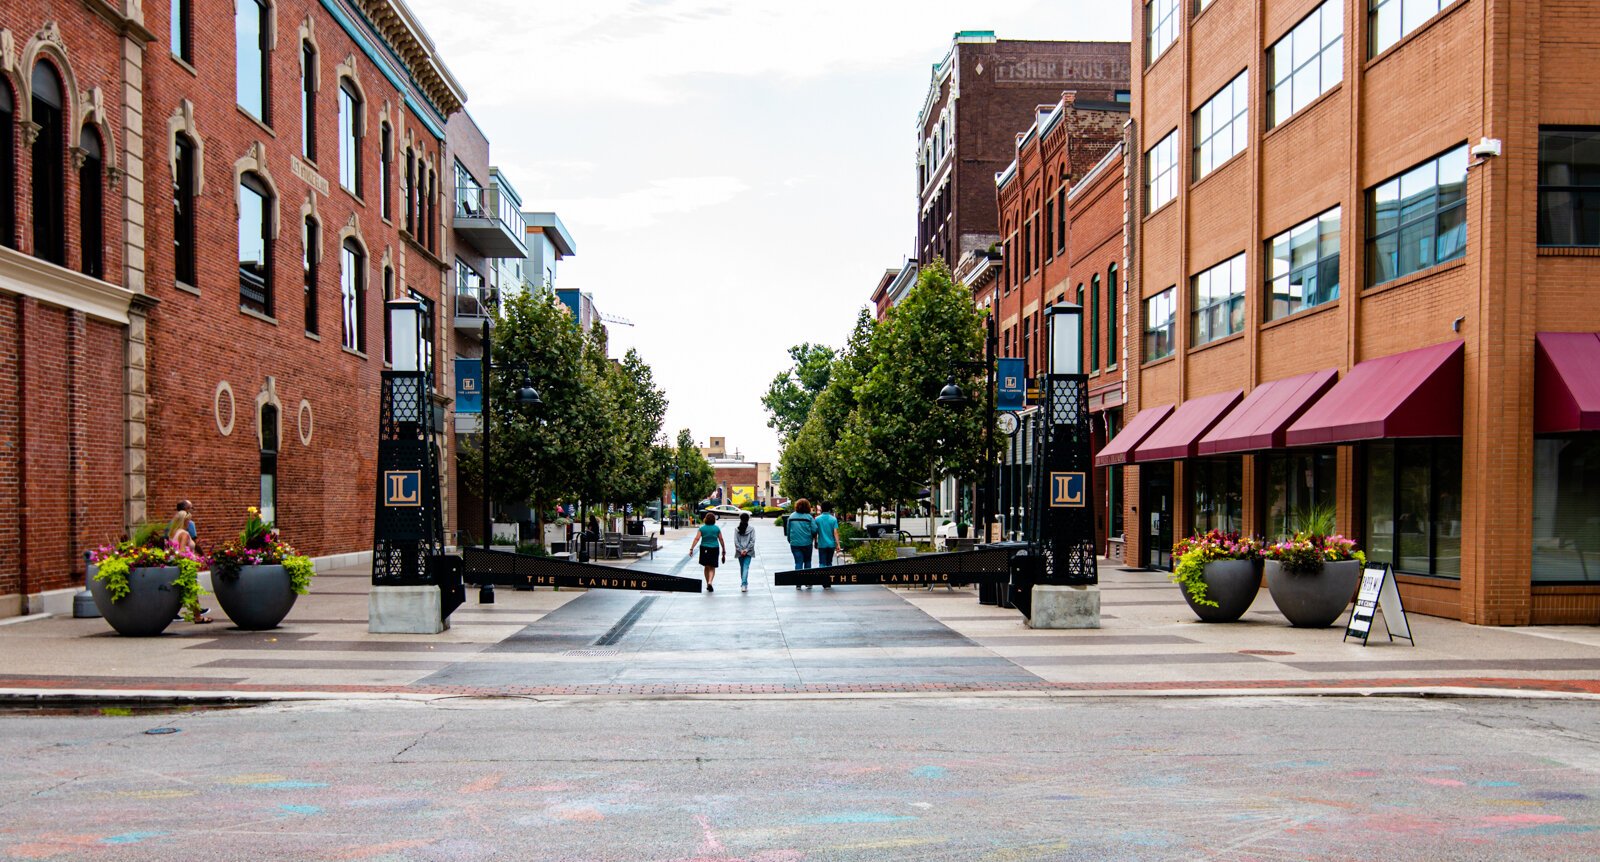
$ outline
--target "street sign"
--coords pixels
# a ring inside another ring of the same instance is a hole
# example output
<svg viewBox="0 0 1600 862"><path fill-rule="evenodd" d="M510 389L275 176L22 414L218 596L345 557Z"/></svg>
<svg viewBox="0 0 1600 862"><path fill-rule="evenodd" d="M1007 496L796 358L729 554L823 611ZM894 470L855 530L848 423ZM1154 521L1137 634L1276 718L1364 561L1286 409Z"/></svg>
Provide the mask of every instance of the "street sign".
<svg viewBox="0 0 1600 862"><path fill-rule="evenodd" d="M418 507L422 506L421 493L421 470L387 470L384 474L385 505L389 507Z"/></svg>
<svg viewBox="0 0 1600 862"><path fill-rule="evenodd" d="M1027 385L1025 360L1018 358L1001 358L996 360L996 410L1001 411L1014 411L1024 409Z"/></svg>
<svg viewBox="0 0 1600 862"><path fill-rule="evenodd" d="M455 409L458 414L477 414L482 412L482 394L483 390L482 363L481 359L456 358L455 363L456 386Z"/></svg>
<svg viewBox="0 0 1600 862"><path fill-rule="evenodd" d="M1050 505L1054 508L1081 508L1086 505L1085 484L1085 474L1081 472L1051 472L1051 494Z"/></svg>

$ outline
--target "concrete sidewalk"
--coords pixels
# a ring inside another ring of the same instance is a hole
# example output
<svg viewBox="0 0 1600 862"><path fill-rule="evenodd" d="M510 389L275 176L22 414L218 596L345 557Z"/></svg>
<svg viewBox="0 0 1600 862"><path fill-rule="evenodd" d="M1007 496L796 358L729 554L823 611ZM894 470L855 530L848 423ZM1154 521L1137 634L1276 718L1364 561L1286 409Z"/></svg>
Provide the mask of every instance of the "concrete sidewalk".
<svg viewBox="0 0 1600 862"><path fill-rule="evenodd" d="M722 567L713 594L646 594L618 591L497 591L497 604L477 605L475 591L451 619L452 629L438 636L372 635L366 632L367 570L342 570L321 574L282 627L267 633L232 629L213 605L214 625L174 624L161 638L133 639L117 637L102 620L42 619L0 626L0 695L11 698L74 694L90 696L645 696L802 695L1030 692L1041 694L1461 692L1600 697L1600 627L1485 628L1411 615L1417 646L1386 640L1381 622L1370 646L1341 642L1343 624L1318 631L1289 628L1264 592L1241 623L1199 624L1165 574L1101 566L1103 628L1091 631L1033 631L1016 611L980 606L972 590L907 590L855 586L803 591L771 587L771 575L792 565L780 531L762 523L749 593L739 591L737 565ZM630 563L636 569L698 578L686 529L670 536L656 557Z"/></svg>

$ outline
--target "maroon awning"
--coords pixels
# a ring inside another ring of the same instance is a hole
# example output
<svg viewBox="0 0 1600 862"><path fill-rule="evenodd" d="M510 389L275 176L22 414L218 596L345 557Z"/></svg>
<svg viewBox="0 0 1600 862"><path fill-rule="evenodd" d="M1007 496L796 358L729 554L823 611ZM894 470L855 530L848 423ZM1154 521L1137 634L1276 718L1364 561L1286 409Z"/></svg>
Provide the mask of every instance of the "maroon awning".
<svg viewBox="0 0 1600 862"><path fill-rule="evenodd" d="M1242 402L1219 421L1214 428L1200 439L1197 453L1202 456L1243 452L1286 447L1286 429L1305 412L1316 400L1333 386L1338 376L1335 368L1259 384Z"/></svg>
<svg viewBox="0 0 1600 862"><path fill-rule="evenodd" d="M1600 430L1600 333L1545 332L1536 334L1535 367L1535 432L1541 434Z"/></svg>
<svg viewBox="0 0 1600 862"><path fill-rule="evenodd" d="M1464 346L1457 340L1358 363L1287 430L1287 444L1291 446L1343 443L1369 439L1460 436L1462 432Z"/></svg>
<svg viewBox="0 0 1600 862"><path fill-rule="evenodd" d="M1115 466L1130 463L1133 449L1145 440L1173 411L1172 405L1159 405L1140 410L1129 423L1096 454L1095 463L1097 467Z"/></svg>
<svg viewBox="0 0 1600 862"><path fill-rule="evenodd" d="M1194 457L1198 454L1198 440L1213 428L1222 417L1242 399L1243 391L1235 389L1183 402L1166 421L1135 450L1133 460L1138 463Z"/></svg>

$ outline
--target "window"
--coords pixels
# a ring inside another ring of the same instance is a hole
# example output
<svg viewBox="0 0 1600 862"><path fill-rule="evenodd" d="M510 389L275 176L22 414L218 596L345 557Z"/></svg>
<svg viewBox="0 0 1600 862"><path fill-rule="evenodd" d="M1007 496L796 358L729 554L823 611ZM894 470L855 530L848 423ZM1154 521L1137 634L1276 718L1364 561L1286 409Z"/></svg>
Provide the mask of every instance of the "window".
<svg viewBox="0 0 1600 862"><path fill-rule="evenodd" d="M1146 183L1145 194L1146 199L1145 210L1147 214L1154 212L1175 198L1177 192L1176 137L1176 129L1160 141L1146 153L1145 166Z"/></svg>
<svg viewBox="0 0 1600 862"><path fill-rule="evenodd" d="M409 146L406 151L406 170L403 178L404 186L402 191L405 199L405 230L414 237L416 236L416 203L415 199L416 179L416 161L414 152Z"/></svg>
<svg viewBox="0 0 1600 862"><path fill-rule="evenodd" d="M1169 288L1154 296L1144 300L1144 352L1146 361L1152 361L1172 355L1175 349L1175 288Z"/></svg>
<svg viewBox="0 0 1600 862"><path fill-rule="evenodd" d="M1177 38L1178 22L1178 0L1150 0L1145 5L1145 16L1147 39L1146 66L1150 64L1160 57Z"/></svg>
<svg viewBox="0 0 1600 862"><path fill-rule="evenodd" d="M1336 504L1336 452L1332 449L1304 449L1278 450L1257 454L1257 471L1261 478L1260 510L1264 513L1264 534L1270 538L1288 537L1303 528L1309 516L1320 511L1333 512Z"/></svg>
<svg viewBox="0 0 1600 862"><path fill-rule="evenodd" d="M1056 253L1063 256L1066 252L1067 232L1067 187L1064 181L1058 192L1056 207L1057 219L1056 238L1057 246Z"/></svg>
<svg viewBox="0 0 1600 862"><path fill-rule="evenodd" d="M1246 255L1241 253L1206 270L1193 277L1193 344L1198 345L1207 343L1241 331L1244 327L1244 307L1246 275Z"/></svg>
<svg viewBox="0 0 1600 862"><path fill-rule="evenodd" d="M1107 351L1106 364L1108 368L1115 367L1119 359L1118 328L1118 266L1114 263L1108 267L1107 282Z"/></svg>
<svg viewBox="0 0 1600 862"><path fill-rule="evenodd" d="M271 316L273 303L271 290L272 256L271 213L275 202L268 188L256 174L246 173L241 176L238 192L239 208L238 233L241 307Z"/></svg>
<svg viewBox="0 0 1600 862"><path fill-rule="evenodd" d="M1341 209L1336 207L1272 238L1268 243L1269 265L1267 276L1269 303L1269 319L1276 319L1335 300L1339 297L1340 229Z"/></svg>
<svg viewBox="0 0 1600 862"><path fill-rule="evenodd" d="M346 239L342 247L341 285L342 327L342 345L347 349L360 353L365 352L365 292L366 288L365 255L354 239Z"/></svg>
<svg viewBox="0 0 1600 862"><path fill-rule="evenodd" d="M1091 279L1090 286L1090 304L1088 310L1090 335L1089 344L1089 369L1091 373L1098 372L1100 365L1101 346L1100 341L1100 309L1101 281L1099 275L1095 274Z"/></svg>
<svg viewBox="0 0 1600 862"><path fill-rule="evenodd" d="M1312 12L1272 46L1268 52L1270 90L1267 98L1268 128L1275 126L1301 110L1342 80L1342 4L1329 0Z"/></svg>
<svg viewBox="0 0 1600 862"><path fill-rule="evenodd" d="M350 79L342 79L340 84L339 105L340 145L340 184L359 197L362 193L361 139L363 135L362 122L362 101Z"/></svg>
<svg viewBox="0 0 1600 862"><path fill-rule="evenodd" d="M1369 29L1371 36L1370 56L1376 56L1425 23L1441 10L1451 5L1456 0L1369 0Z"/></svg>
<svg viewBox="0 0 1600 862"><path fill-rule="evenodd" d="M1248 111L1248 69L1234 78L1194 113L1194 175L1196 180L1202 178L1247 147L1249 134Z"/></svg>
<svg viewBox="0 0 1600 862"><path fill-rule="evenodd" d="M65 177L65 108L64 89L53 67L45 62L38 62L32 72L32 120L39 127L32 148L32 221L33 256L62 266L66 266Z"/></svg>
<svg viewBox="0 0 1600 862"><path fill-rule="evenodd" d="M480 217L484 215L482 203L481 185L465 166L458 159L454 164L456 192L456 211L459 216Z"/></svg>
<svg viewBox="0 0 1600 862"><path fill-rule="evenodd" d="M1423 269L1464 256L1466 243L1466 189L1467 147L1462 145L1368 191L1369 238L1367 242L1368 285L1378 285Z"/></svg>
<svg viewBox="0 0 1600 862"><path fill-rule="evenodd" d="M1021 331L1022 329L1020 355L1024 362L1024 377L1032 377L1036 372L1037 368L1032 354L1033 340L1032 317L1026 316L1022 320Z"/></svg>
<svg viewBox="0 0 1600 862"><path fill-rule="evenodd" d="M275 405L268 403L261 406L258 416L261 449L259 455L260 475L259 516L264 523L274 523L276 519L276 474L277 470L279 411Z"/></svg>
<svg viewBox="0 0 1600 862"><path fill-rule="evenodd" d="M1460 571L1461 525L1461 442L1458 438L1370 443L1364 447L1366 458L1366 553L1370 561L1390 563L1395 570L1409 573L1458 578Z"/></svg>
<svg viewBox="0 0 1600 862"><path fill-rule="evenodd" d="M193 286L197 285L196 264L196 218L195 209L199 202L196 193L196 147L194 141L185 134L180 133L175 136L175 172L173 188L173 264L175 281Z"/></svg>
<svg viewBox="0 0 1600 862"><path fill-rule="evenodd" d="M1572 435L1535 438L1534 465L1532 578L1534 583L1600 581L1600 434L1581 433Z"/></svg>
<svg viewBox="0 0 1600 862"><path fill-rule="evenodd" d="M0 245L16 249L16 209L15 106L11 89L0 79Z"/></svg>
<svg viewBox="0 0 1600 862"><path fill-rule="evenodd" d="M384 316L385 324L382 328L383 336L383 359L386 364L392 363L391 333L387 322L388 318L387 308L389 302L395 298L395 286L394 271L392 267L386 265L383 269L383 282Z"/></svg>
<svg viewBox="0 0 1600 862"><path fill-rule="evenodd" d="M104 223L103 189L104 163L100 137L93 129L85 127L81 133L79 146L83 161L78 171L81 270L85 275L103 279Z"/></svg>
<svg viewBox="0 0 1600 862"><path fill-rule="evenodd" d="M1600 246L1600 128L1541 128L1540 133L1538 199L1539 207L1538 244L1551 246Z"/></svg>
<svg viewBox="0 0 1600 862"><path fill-rule="evenodd" d="M383 219L388 220L392 218L393 177L393 137L391 125L386 122L380 124L380 214Z"/></svg>
<svg viewBox="0 0 1600 862"><path fill-rule="evenodd" d="M317 54L310 42L303 42L301 61L301 97L302 156L313 163L317 159L316 122L316 84L315 77Z"/></svg>
<svg viewBox="0 0 1600 862"><path fill-rule="evenodd" d="M320 227L315 219L309 216L304 220L302 233L304 290L304 315L305 333L315 335L319 333L318 312L318 270L320 259Z"/></svg>
<svg viewBox="0 0 1600 862"><path fill-rule="evenodd" d="M1192 532L1201 533L1216 530L1227 532L1239 531L1243 528L1242 505L1242 459L1237 457L1193 459L1185 463L1185 478L1192 489L1190 497L1190 524Z"/></svg>
<svg viewBox="0 0 1600 862"><path fill-rule="evenodd" d="M433 301L414 290L407 290L408 296L421 306L420 316L422 329L420 365L430 390L436 386L435 373L436 338L434 305Z"/></svg>
<svg viewBox="0 0 1600 862"><path fill-rule="evenodd" d="M235 34L236 38L236 97L238 106L263 122L270 124L270 101L268 97L269 69L267 48L269 31L269 12L266 0L236 0Z"/></svg>
<svg viewBox="0 0 1600 862"><path fill-rule="evenodd" d="M171 54L192 64L193 60L192 25L192 0L171 0L169 22L169 38Z"/></svg>

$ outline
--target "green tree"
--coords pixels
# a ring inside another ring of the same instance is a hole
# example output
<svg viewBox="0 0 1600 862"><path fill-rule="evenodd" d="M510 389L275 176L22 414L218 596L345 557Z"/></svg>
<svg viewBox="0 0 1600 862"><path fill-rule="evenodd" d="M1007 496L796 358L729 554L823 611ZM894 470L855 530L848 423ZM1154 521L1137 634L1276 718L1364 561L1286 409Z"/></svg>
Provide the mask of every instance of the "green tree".
<svg viewBox="0 0 1600 862"><path fill-rule="evenodd" d="M711 494L715 487L714 469L695 444L689 429L681 429L677 439L678 498L680 505L693 507Z"/></svg>
<svg viewBox="0 0 1600 862"><path fill-rule="evenodd" d="M788 352L793 362L792 367L778 374L760 400L769 414L768 426L778 431L781 442L785 443L794 438L808 419L813 403L828 385L835 356L834 349L820 344L804 343L790 347Z"/></svg>
<svg viewBox="0 0 1600 862"><path fill-rule="evenodd" d="M660 434L667 407L666 395L655 385L652 368L631 348L620 360L606 364L605 395L609 403L612 428L612 441L604 499L618 503L640 505L659 497L664 485L662 460L655 442Z"/></svg>

